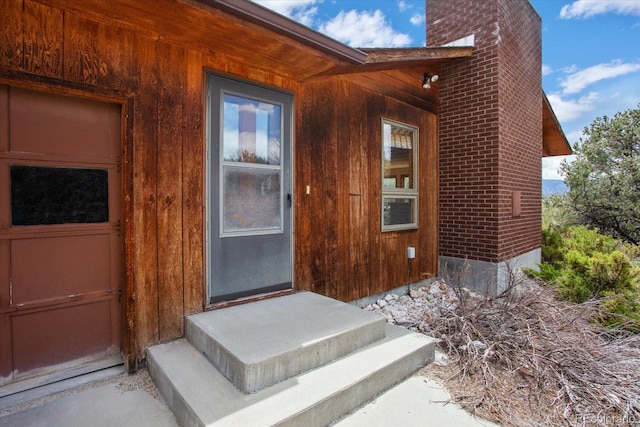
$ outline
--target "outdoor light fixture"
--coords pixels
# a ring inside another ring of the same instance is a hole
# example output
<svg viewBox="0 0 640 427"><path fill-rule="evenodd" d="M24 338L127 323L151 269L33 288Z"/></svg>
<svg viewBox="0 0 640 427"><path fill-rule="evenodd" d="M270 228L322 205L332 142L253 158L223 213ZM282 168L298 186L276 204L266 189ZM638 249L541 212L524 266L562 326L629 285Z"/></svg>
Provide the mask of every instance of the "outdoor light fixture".
<svg viewBox="0 0 640 427"><path fill-rule="evenodd" d="M422 85L423 89L430 89L431 87L431 83L435 83L438 79L438 75L434 74L426 73L424 75L423 83Z"/></svg>

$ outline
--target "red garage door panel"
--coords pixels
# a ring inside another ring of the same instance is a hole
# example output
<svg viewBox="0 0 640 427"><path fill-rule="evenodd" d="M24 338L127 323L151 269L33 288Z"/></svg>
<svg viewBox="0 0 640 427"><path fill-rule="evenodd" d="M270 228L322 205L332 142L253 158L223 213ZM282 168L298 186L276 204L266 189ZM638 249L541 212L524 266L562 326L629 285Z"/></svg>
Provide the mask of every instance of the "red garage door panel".
<svg viewBox="0 0 640 427"><path fill-rule="evenodd" d="M110 290L110 254L109 233L100 235L87 235L14 240L11 244L11 264L13 295L14 304L25 304L57 298L63 299L78 295Z"/></svg>
<svg viewBox="0 0 640 427"><path fill-rule="evenodd" d="M121 293L123 280L122 239L120 231L120 181L121 122L119 105L93 100L32 91L0 85L0 386L19 382L13 388L29 383L52 381L121 362Z"/></svg>
<svg viewBox="0 0 640 427"><path fill-rule="evenodd" d="M38 311L23 315L12 316L12 326L11 331L13 336L14 374L18 380L20 375L33 369L79 359L89 355L93 358L111 354L117 351L116 347L112 346L112 337L108 328L94 328L89 325L111 325L112 309L110 301L99 301L94 303L59 308L55 310Z"/></svg>
<svg viewBox="0 0 640 427"><path fill-rule="evenodd" d="M42 93L13 88L11 92L10 115L12 123L31 123L31 126L14 126L10 128L9 151L27 153L72 156L76 158L89 157L104 159L116 157L120 139L120 109L116 105L89 100Z"/></svg>

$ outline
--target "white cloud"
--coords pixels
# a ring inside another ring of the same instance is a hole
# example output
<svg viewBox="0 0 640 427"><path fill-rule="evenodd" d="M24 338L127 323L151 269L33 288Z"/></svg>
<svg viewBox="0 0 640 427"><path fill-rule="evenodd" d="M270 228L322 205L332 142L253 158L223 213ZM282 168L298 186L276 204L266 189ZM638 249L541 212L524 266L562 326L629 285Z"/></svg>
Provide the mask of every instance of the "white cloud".
<svg viewBox="0 0 640 427"><path fill-rule="evenodd" d="M251 0L257 3L280 14L288 17L304 25L311 27L313 23L318 10L316 4L322 3L323 0L289 0L285 1L279 0Z"/></svg>
<svg viewBox="0 0 640 427"><path fill-rule="evenodd" d="M407 46L413 41L409 35L396 32L391 25L386 19L385 15L379 10L373 12L352 10L347 12L341 11L337 16L325 23L319 25L319 31L333 38L353 47L402 47Z"/></svg>
<svg viewBox="0 0 640 427"><path fill-rule="evenodd" d="M576 72L578 69L577 65L573 64L562 68L561 71L568 74Z"/></svg>
<svg viewBox="0 0 640 427"><path fill-rule="evenodd" d="M414 25L417 26L421 25L425 22L426 18L424 14L416 13L410 18L410 22Z"/></svg>
<svg viewBox="0 0 640 427"><path fill-rule="evenodd" d="M560 166L564 160L570 163L576 158L573 154L569 156L564 156L542 157L542 178L547 179L564 180L564 176L560 175L559 170Z"/></svg>
<svg viewBox="0 0 640 427"><path fill-rule="evenodd" d="M399 11L403 12L412 8L412 5L408 4L407 2L403 0L399 0L397 3Z"/></svg>
<svg viewBox="0 0 640 427"><path fill-rule="evenodd" d="M571 94L578 93L588 86L601 80L617 77L629 73L640 71L640 63L623 63L619 61L613 61L609 63L599 64L573 73L560 82L560 85L563 89L563 94Z"/></svg>
<svg viewBox="0 0 640 427"><path fill-rule="evenodd" d="M550 66L543 64L541 70L542 75L545 76L550 74L553 73L553 69Z"/></svg>
<svg viewBox="0 0 640 427"><path fill-rule="evenodd" d="M588 18L596 15L609 13L629 15L640 15L640 0L577 0L572 3L563 6L560 13L561 19L582 18Z"/></svg>
<svg viewBox="0 0 640 427"><path fill-rule="evenodd" d="M573 147L574 144L580 142L581 138L583 138L584 134L583 130L574 130L576 131L569 132L565 134L565 136L570 145Z"/></svg>
<svg viewBox="0 0 640 427"><path fill-rule="evenodd" d="M563 99L560 94L550 94L547 96L559 122L568 122L580 118L583 114L593 110L594 108L594 101L598 99L598 95L596 92L592 92L587 95L579 98L575 100Z"/></svg>

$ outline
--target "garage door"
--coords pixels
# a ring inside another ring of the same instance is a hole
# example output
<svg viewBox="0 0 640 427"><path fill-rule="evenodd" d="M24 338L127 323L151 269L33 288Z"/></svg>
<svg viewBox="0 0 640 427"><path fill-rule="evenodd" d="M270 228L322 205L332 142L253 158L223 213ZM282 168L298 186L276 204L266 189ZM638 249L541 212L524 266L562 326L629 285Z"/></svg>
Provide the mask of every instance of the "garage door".
<svg viewBox="0 0 640 427"><path fill-rule="evenodd" d="M122 246L120 232L120 106L97 101L37 92L0 85L0 385L62 372L80 372L118 363L120 359L121 337L120 301L122 285Z"/></svg>

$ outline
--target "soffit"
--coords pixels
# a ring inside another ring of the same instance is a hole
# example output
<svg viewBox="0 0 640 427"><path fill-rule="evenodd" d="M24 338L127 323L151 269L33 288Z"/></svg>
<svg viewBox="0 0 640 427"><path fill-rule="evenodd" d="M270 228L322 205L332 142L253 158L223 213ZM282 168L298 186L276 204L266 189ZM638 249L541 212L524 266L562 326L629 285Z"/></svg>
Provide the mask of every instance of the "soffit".
<svg viewBox="0 0 640 427"><path fill-rule="evenodd" d="M572 149L550 104L547 97L543 92L542 108L543 110L543 145L542 156L547 157L564 155L568 155L572 154Z"/></svg>
<svg viewBox="0 0 640 427"><path fill-rule="evenodd" d="M232 8L222 8L223 4L240 4L256 9L259 5L243 0L230 1L208 0L155 0L151 2L136 0L38 0L43 3L95 21L118 26L149 38L202 52L210 56L210 62L219 57L295 80L300 80L338 65L358 63L365 60L365 54L323 36L321 42L313 41L309 35L322 36L311 30L301 31L303 35L295 37L283 30L276 31L280 21L288 19L260 7L267 17L261 21L252 19ZM270 27L264 22L270 19L276 23ZM297 28L307 28L291 21Z"/></svg>

